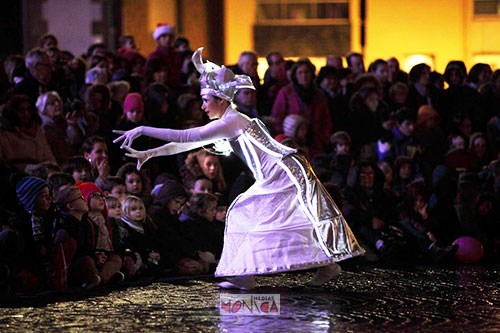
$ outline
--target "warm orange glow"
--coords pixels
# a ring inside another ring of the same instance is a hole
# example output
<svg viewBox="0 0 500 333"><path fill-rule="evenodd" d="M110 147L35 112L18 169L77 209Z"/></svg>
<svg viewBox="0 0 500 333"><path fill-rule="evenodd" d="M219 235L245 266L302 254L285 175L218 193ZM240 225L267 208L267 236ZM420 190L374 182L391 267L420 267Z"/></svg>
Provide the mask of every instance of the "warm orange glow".
<svg viewBox="0 0 500 333"><path fill-rule="evenodd" d="M435 70L443 72L449 60L463 60L469 69L474 63L485 62L496 68L500 68L500 16L473 16L473 0L400 0L396 1L378 0L366 1L366 46L362 48L360 36L361 21L359 16L360 0L350 0L351 51L364 52L366 66L377 58L387 59L394 56L399 59L402 67L406 70L419 61L428 63ZM146 0L139 2L135 0L124 0L124 33L134 34L143 53L148 54L155 46L150 35L158 22L176 22L176 0ZM254 49L253 28L256 16L257 0L226 0L224 4L224 14L225 63L234 65L242 51ZM315 63L319 69L326 60L322 58ZM260 62L259 70L263 73L262 65L267 67L265 60ZM315 36L303 36L313 44ZM420 61L416 55L423 55L426 61ZM265 53L258 56L264 57Z"/></svg>
<svg viewBox="0 0 500 333"><path fill-rule="evenodd" d="M432 71L435 67L434 61L434 57L432 55L420 54L414 54L406 56L401 59L400 60L400 67L404 70L408 72L410 71L412 67L418 64L423 63L424 63L430 66Z"/></svg>
<svg viewBox="0 0 500 333"><path fill-rule="evenodd" d="M259 64L257 69L260 79L261 77L261 81L263 80L265 72L266 71L268 67L267 62L265 57L260 57L259 56L258 61ZM317 74L320 68L326 65L326 57L309 57L309 59L313 64L316 68L316 74ZM292 60L296 61L300 58L296 57L287 57L284 59L288 60Z"/></svg>
<svg viewBox="0 0 500 333"><path fill-rule="evenodd" d="M493 70L500 69L500 51L499 53L491 54L477 54L472 56L472 62L473 64L478 63L484 63L489 64L492 68Z"/></svg>

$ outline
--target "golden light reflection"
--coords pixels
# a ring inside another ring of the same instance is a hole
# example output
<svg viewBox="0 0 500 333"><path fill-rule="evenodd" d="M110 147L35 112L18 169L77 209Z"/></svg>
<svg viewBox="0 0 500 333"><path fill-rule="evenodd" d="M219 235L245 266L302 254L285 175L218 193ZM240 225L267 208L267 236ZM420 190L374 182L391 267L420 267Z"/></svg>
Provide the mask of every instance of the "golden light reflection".
<svg viewBox="0 0 500 333"><path fill-rule="evenodd" d="M409 72L413 66L418 65L416 64L424 63L430 66L432 71L433 70L435 69L434 55L422 54L410 54L412 55L408 55L403 58L400 64L401 67L404 71Z"/></svg>
<svg viewBox="0 0 500 333"><path fill-rule="evenodd" d="M493 71L497 69L500 69L500 53L494 53L490 54L477 54L473 55L472 60L472 64L481 63L489 64L492 68Z"/></svg>
<svg viewBox="0 0 500 333"><path fill-rule="evenodd" d="M259 57L258 60L258 66L257 70L261 81L263 81L264 75L268 67L267 61L265 57ZM313 64L316 68L316 74L318 73L320 68L326 65L326 57L308 57L309 59ZM285 57L285 60L291 60L296 61L301 57Z"/></svg>

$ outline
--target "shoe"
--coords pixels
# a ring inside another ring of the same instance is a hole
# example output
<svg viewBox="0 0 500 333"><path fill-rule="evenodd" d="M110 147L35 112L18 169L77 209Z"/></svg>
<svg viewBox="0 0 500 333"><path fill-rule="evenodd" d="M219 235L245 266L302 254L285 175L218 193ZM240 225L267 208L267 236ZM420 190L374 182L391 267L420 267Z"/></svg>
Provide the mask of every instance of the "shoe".
<svg viewBox="0 0 500 333"><path fill-rule="evenodd" d="M228 281L226 281L218 283L218 287L225 289L251 290L256 287L256 281L254 276L239 276L233 278Z"/></svg>
<svg viewBox="0 0 500 333"><path fill-rule="evenodd" d="M118 285L122 283L125 279L125 274L120 271L118 271L112 276L108 283L114 285Z"/></svg>
<svg viewBox="0 0 500 333"><path fill-rule="evenodd" d="M100 285L101 281L101 277L99 275L95 274L96 275L92 275L89 279L81 285L82 288L86 290L90 290Z"/></svg>
<svg viewBox="0 0 500 333"><path fill-rule="evenodd" d="M323 285L329 281L333 278L341 274L342 269L341 268L337 263L334 263L327 266L320 267L317 272L315 277L306 283L307 286L310 286L315 287Z"/></svg>

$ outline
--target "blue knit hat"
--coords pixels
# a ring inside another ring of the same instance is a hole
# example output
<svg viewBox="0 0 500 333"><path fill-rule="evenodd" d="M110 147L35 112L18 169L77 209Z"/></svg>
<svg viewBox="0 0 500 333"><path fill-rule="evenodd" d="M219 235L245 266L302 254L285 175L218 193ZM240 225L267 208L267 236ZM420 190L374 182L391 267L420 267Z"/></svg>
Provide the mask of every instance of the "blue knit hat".
<svg viewBox="0 0 500 333"><path fill-rule="evenodd" d="M40 178L36 177L23 177L18 183L16 187L16 192L19 199L25 208L29 212L34 212L36 200L39 194L44 188L48 188L50 186L45 181Z"/></svg>

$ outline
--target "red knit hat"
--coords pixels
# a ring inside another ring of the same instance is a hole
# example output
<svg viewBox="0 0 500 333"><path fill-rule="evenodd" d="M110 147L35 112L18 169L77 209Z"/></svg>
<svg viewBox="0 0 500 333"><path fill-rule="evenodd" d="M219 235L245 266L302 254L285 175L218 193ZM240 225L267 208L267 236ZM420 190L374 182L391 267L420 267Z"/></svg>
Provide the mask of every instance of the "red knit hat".
<svg viewBox="0 0 500 333"><path fill-rule="evenodd" d="M89 203L89 198L91 194L97 192L103 195L104 195L104 193L95 183L91 182L80 182L75 185L80 189L82 195L87 203Z"/></svg>
<svg viewBox="0 0 500 333"><path fill-rule="evenodd" d="M144 112L144 105L141 94L137 93L128 93L124 101L123 108L124 115L125 114L131 110L135 109Z"/></svg>
<svg viewBox="0 0 500 333"><path fill-rule="evenodd" d="M280 143L284 141L284 140L288 138L289 137L284 134L279 134L277 135L276 135L274 139L278 142Z"/></svg>
<svg viewBox="0 0 500 333"><path fill-rule="evenodd" d="M79 188L82 195L90 208L90 196L91 194L96 192L100 193L103 197L104 207L102 214L104 216L108 230L109 230L110 237L112 240L112 227L110 222L108 218L108 212L106 202L104 199L105 195L104 193L95 183L91 182L78 182L74 185Z"/></svg>

